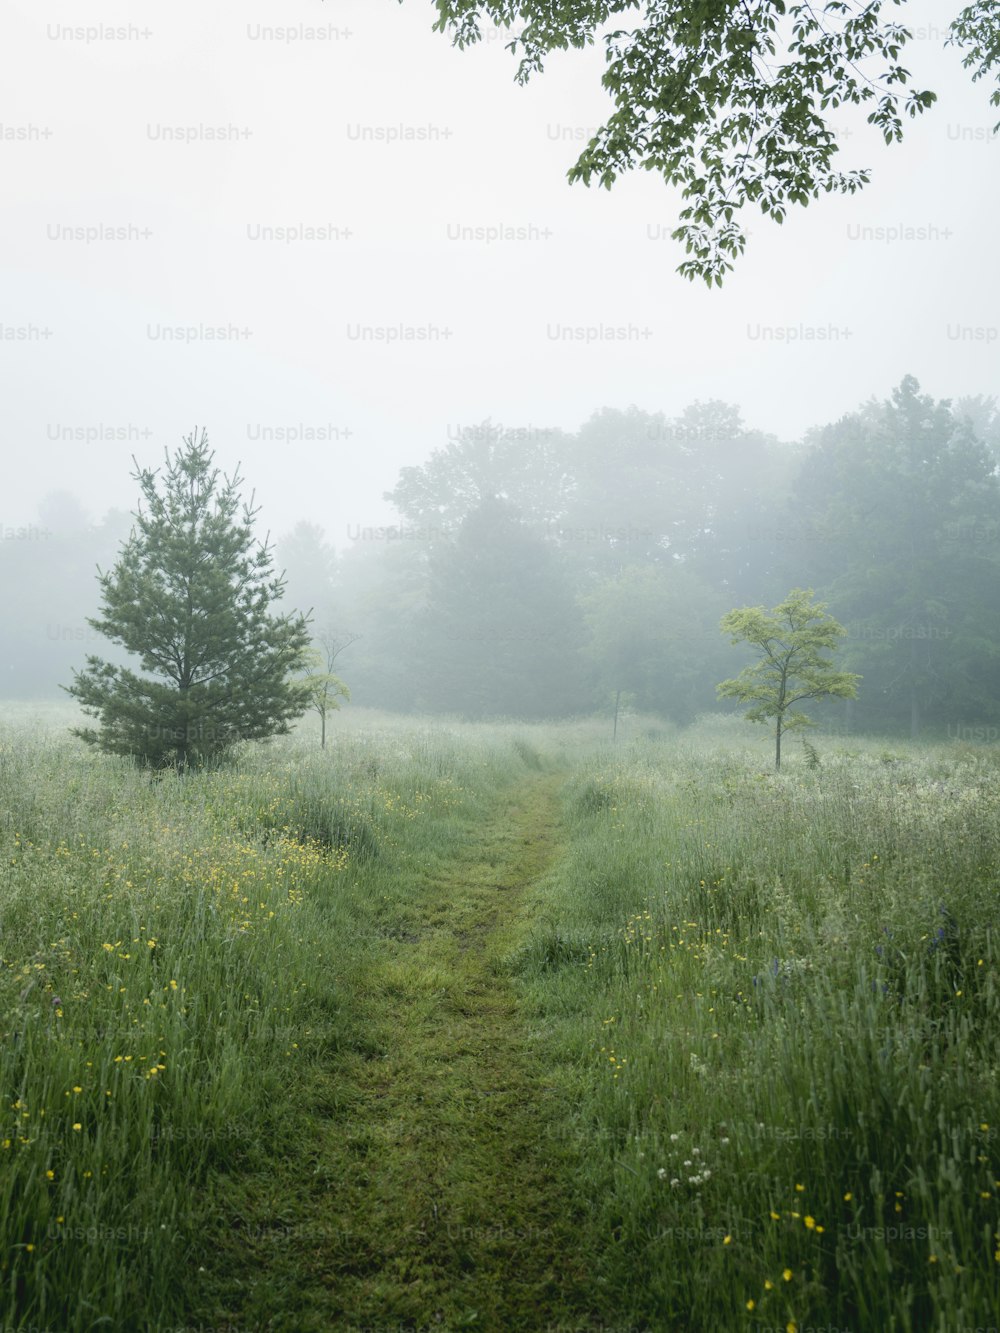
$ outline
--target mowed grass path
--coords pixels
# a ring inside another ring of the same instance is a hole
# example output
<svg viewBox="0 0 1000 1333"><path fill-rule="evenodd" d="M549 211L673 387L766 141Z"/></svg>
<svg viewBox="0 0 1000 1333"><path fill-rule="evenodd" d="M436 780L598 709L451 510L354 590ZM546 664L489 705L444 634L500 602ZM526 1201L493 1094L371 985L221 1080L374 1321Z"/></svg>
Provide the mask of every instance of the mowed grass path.
<svg viewBox="0 0 1000 1333"><path fill-rule="evenodd" d="M246 1329L535 1329L602 1326L590 1306L594 1293L577 1242L588 1204L575 1194L572 1151L558 1127L567 1117L503 962L531 925L521 916L524 893L559 853L559 774L534 774L499 794L490 814L470 822L453 854L412 870L379 910L382 944L350 980L345 1005L370 1040L365 1048L338 1054L317 1084L309 1135L261 1176L231 1178L220 1195L219 1230L205 1259L202 1319Z"/></svg>

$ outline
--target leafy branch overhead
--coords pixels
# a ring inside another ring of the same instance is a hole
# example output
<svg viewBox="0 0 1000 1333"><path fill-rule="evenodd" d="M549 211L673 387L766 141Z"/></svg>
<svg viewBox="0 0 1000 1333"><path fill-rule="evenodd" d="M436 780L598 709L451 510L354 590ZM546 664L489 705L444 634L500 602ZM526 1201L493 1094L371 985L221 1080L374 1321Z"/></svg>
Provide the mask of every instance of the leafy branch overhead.
<svg viewBox="0 0 1000 1333"><path fill-rule="evenodd" d="M481 19L512 32L507 48L520 59L516 79L523 85L553 51L605 43L606 69L602 79L615 107L568 172L569 182L598 183L609 189L620 174L637 167L659 173L668 184L679 187L684 203L674 235L689 256L677 269L685 277L717 285L745 249L746 235L736 215L749 204L781 224L790 205L805 205L822 193L854 193L870 181L869 168L841 172L834 163L840 146L827 114L844 106L870 107L867 119L889 144L902 139L905 115L914 118L934 104L936 93L913 86L899 57L912 31L882 16L883 7L902 8L906 0L827 0L821 5L768 0L494 0L434 0L439 15L434 26L463 48L482 39ZM976 81L1000 66L1000 5L997 0L975 0L952 21L946 43L965 49L963 63ZM631 11L641 11L641 23L631 28L608 27ZM1000 87L990 101L1000 106Z"/></svg>

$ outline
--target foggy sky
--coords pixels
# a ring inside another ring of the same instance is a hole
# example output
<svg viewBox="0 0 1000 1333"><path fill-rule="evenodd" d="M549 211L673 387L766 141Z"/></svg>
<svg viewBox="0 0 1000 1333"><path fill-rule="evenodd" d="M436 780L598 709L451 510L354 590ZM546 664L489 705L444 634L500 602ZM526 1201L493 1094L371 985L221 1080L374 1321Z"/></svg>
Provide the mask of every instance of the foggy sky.
<svg viewBox="0 0 1000 1333"><path fill-rule="evenodd" d="M0 239L0 372L4 482L0 528L30 522L43 495L57 487L74 491L97 520L109 507L134 508L131 455L154 467L195 426L206 428L223 469L239 461L275 538L301 517L320 524L339 548L357 528L393 520L381 496L399 472L486 417L509 428L577 427L603 405L676 413L698 397L738 402L748 424L791 440L914 374L934 397L998 391L998 273L994 258L1000 143L991 139L990 82L972 83L955 50L941 47L956 4L908 3L897 17L920 33L903 58L917 85L935 88L940 102L888 150L858 110L833 112L832 124L852 129L837 166L873 168L873 183L855 197L823 196L778 225L748 213L749 250L720 291L676 275L678 193L645 171L621 179L611 192L567 183L564 175L611 104L600 86L602 51L558 53L525 89L513 82L514 60L498 39L462 53L432 29L432 0L365 0L87 5L8 0L0 16ZM264 240L264 228L327 228L325 239ZM324 28L326 39L268 40L273 28ZM74 228L125 228L125 239L81 240ZM302 426L329 434L324 441L266 440ZM625 338L571 339L566 328L626 331ZM914 240L875 240L876 228L922 228ZM475 228L520 228L525 239L483 240ZM387 343L385 330L424 330L424 340ZM194 142L167 142L164 127L200 137ZM166 340L176 328L198 330L195 341ZM205 141L205 128L226 127L231 139ZM101 27L126 29L124 40L86 32Z"/></svg>

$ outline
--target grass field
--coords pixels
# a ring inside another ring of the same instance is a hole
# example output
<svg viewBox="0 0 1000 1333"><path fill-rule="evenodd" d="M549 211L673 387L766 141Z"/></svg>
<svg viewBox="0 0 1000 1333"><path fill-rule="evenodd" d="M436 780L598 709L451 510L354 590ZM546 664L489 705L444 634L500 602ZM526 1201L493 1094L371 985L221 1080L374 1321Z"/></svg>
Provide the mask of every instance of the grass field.
<svg viewBox="0 0 1000 1333"><path fill-rule="evenodd" d="M1000 1323L1000 1007L997 996L1000 754L990 746L919 747L819 737L820 768L793 753L775 776L766 735L717 717L684 732L632 718L613 749L603 725L432 725L345 710L324 753L310 732L246 752L223 770L159 778L90 752L66 735L67 708L12 705L0 715L0 1328L61 1330L419 1330L887 1330L958 1333Z"/></svg>

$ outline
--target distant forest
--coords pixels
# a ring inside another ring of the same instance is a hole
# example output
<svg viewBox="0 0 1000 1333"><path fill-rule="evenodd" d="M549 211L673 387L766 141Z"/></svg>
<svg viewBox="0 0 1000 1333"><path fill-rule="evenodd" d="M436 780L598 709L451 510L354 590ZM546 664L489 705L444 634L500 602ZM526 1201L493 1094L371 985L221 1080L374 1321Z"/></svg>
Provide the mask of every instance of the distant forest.
<svg viewBox="0 0 1000 1333"><path fill-rule="evenodd" d="M979 741L1000 738L1000 414L992 396L935 402L908 376L885 402L873 400L792 445L743 425L738 408L719 401L696 402L675 418L631 408L598 410L576 433L536 427L512 430L486 423L459 433L420 466L405 467L388 494L400 517L393 527L352 529L350 546L336 551L321 528L302 522L277 542L277 565L288 573L284 608L312 609L317 639L344 646L335 661L356 705L475 718L554 718L610 710L619 691L622 705L681 724L719 708L714 686L749 660L719 630L719 619L734 606L777 604L792 587L813 588L847 630L836 664L862 675L857 701L830 701L814 711L824 724L846 730ZM85 623L99 603L95 567L110 568L131 526L131 516L115 510L93 525L72 498L60 493L47 498L32 529L2 532L0 570L7 606L4 696L52 699L90 651L114 659L114 650Z"/></svg>

